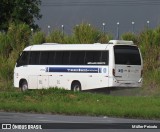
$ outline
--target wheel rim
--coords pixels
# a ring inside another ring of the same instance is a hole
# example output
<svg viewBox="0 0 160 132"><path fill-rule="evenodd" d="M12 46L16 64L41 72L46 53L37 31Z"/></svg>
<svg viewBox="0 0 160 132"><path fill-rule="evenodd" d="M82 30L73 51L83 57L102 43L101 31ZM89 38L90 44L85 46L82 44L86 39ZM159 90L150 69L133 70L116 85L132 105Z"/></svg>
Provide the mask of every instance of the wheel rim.
<svg viewBox="0 0 160 132"><path fill-rule="evenodd" d="M74 87L74 91L80 91L80 86L79 85L75 85Z"/></svg>
<svg viewBox="0 0 160 132"><path fill-rule="evenodd" d="M26 91L28 88L27 84L23 84L22 87L22 91Z"/></svg>

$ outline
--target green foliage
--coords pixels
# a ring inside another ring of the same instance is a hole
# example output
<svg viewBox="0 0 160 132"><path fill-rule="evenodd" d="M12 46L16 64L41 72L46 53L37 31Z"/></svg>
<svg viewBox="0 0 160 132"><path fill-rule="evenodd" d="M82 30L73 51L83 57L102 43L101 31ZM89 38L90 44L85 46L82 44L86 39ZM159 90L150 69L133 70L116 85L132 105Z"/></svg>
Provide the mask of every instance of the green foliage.
<svg viewBox="0 0 160 132"><path fill-rule="evenodd" d="M9 25L9 28L7 34L11 41L10 45L12 48L13 49L18 49L22 50L25 46L29 45L29 40L31 35L31 31L29 26L23 23L20 24L12 23Z"/></svg>
<svg viewBox="0 0 160 132"><path fill-rule="evenodd" d="M143 84L144 82L143 86L142 91L143 89L143 95L153 95L160 96L160 91L159 93L160 89L160 70L159 68L157 69L151 70L147 72L144 74L144 79L145 77Z"/></svg>
<svg viewBox="0 0 160 132"><path fill-rule="evenodd" d="M143 57L144 59L144 72L148 72L147 71L156 69L160 67L160 54L159 50L160 52L160 47L155 45L154 45L152 46L151 46L147 48L145 48L145 53Z"/></svg>
<svg viewBox="0 0 160 132"><path fill-rule="evenodd" d="M137 35L129 32L128 33L122 34L122 37L121 35L122 40L134 41L133 42L135 43L133 44L138 44L138 39Z"/></svg>
<svg viewBox="0 0 160 132"><path fill-rule="evenodd" d="M104 34L100 37L99 42L103 44L104 43L108 43L110 41L108 40L113 40L113 36L110 34Z"/></svg>
<svg viewBox="0 0 160 132"><path fill-rule="evenodd" d="M160 45L159 39L160 41L160 29L159 27L154 30L145 30L139 34L139 41L138 39L140 47L143 57L144 61L144 70L145 72L149 70L153 70L158 68L160 65L159 59L160 55L159 50L160 50L159 43Z"/></svg>
<svg viewBox="0 0 160 132"><path fill-rule="evenodd" d="M159 112L160 106L160 98L158 97L128 97L112 96L108 96L101 94L95 94L80 92L75 92L58 89L57 88L55 89L51 89L33 90L22 93L23 92L0 92L0 102L1 100L0 110L10 111L25 112L51 113L79 115L85 115L104 116L108 116L134 118L155 119L159 119L160 117L160 110Z"/></svg>
<svg viewBox="0 0 160 132"><path fill-rule="evenodd" d="M88 24L83 23L79 25L74 27L73 30L73 34L72 34L69 36L65 35L67 34L61 33L63 32L59 30L55 30L50 33L46 38L46 42L51 43L51 42L53 43L70 44L74 44L81 43L79 44L97 43L97 42L102 43L107 43L110 39L114 38L111 35L105 34L99 31L95 28Z"/></svg>
<svg viewBox="0 0 160 132"><path fill-rule="evenodd" d="M154 44L153 38L154 40L154 34L153 30L145 30L139 34L139 40L141 47L148 47Z"/></svg>
<svg viewBox="0 0 160 132"><path fill-rule="evenodd" d="M152 32L154 33L153 44L159 46L160 46L160 27L158 27Z"/></svg>
<svg viewBox="0 0 160 132"><path fill-rule="evenodd" d="M0 69L0 89L4 89L8 90L9 86L10 88L11 84L13 84L12 80L13 78L13 74L14 66L18 57L19 53L28 45L29 45L30 37L31 37L31 33L30 29L28 25L22 23L17 25L18 24L12 23L10 25L7 33L0 33Z"/></svg>
<svg viewBox="0 0 160 132"><path fill-rule="evenodd" d="M9 26L9 23L12 22L20 23L21 22L28 24L29 26L33 28L37 28L39 26L35 24L35 18L38 19L39 19L43 16L40 15L40 8L41 0L1 0L0 5L1 12L0 19L0 30L4 30L7 31Z"/></svg>
<svg viewBox="0 0 160 132"><path fill-rule="evenodd" d="M22 51L25 46L29 45L29 41L31 33L30 29L28 25L21 23L23 24L18 24L18 25L14 23L11 23L9 26L8 32L6 33L0 33L0 51L1 55L5 56L6 57L10 56L8 55L13 51L11 50L19 49L17 50Z"/></svg>
<svg viewBox="0 0 160 132"><path fill-rule="evenodd" d="M0 65L1 69L0 67L0 89L3 90L8 90L11 86L11 82L13 75L13 68L11 62L6 57L0 56L0 63L1 61Z"/></svg>
<svg viewBox="0 0 160 132"><path fill-rule="evenodd" d="M60 44L64 43L64 39L65 37L60 30L56 30L52 31L48 36L47 35L46 42L51 43L51 42L54 43L62 43Z"/></svg>
<svg viewBox="0 0 160 132"><path fill-rule="evenodd" d="M45 34L43 32L39 31L34 33L33 32L31 40L31 44L41 44L45 42Z"/></svg>
<svg viewBox="0 0 160 132"><path fill-rule="evenodd" d="M10 53L10 52L12 49L10 45L11 40L10 39L7 34L3 33L0 33L0 55L4 57L8 57Z"/></svg>
<svg viewBox="0 0 160 132"><path fill-rule="evenodd" d="M86 42L86 44L91 43L95 43L99 41L101 33L95 28L88 24L83 23L75 27L74 28L73 34L74 32L74 37L76 38L77 42L77 43L81 43L85 44Z"/></svg>

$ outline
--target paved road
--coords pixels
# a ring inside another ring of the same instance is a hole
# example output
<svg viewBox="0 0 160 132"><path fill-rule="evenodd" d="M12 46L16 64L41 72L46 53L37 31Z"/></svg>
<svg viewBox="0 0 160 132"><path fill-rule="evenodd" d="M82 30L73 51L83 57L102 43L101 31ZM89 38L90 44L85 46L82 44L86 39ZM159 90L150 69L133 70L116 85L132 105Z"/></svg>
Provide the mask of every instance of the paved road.
<svg viewBox="0 0 160 132"><path fill-rule="evenodd" d="M160 130L156 129L115 129L113 128L117 127L116 123L125 123L119 126L127 125L125 124L127 123L131 123L131 125L133 124L140 125L140 123L147 125L148 122L151 125L156 125L156 123L160 123L160 120L147 120L129 119L115 118L103 117L99 117L81 116L70 116L60 115L44 114L40 114L22 113L18 113L4 112L0 112L0 123L5 123L10 124L8 123L14 124L18 123L18 124L22 123L24 126L24 124L33 123L40 123L38 124L48 123L53 126L54 125L58 127L59 127L60 124L60 128L64 125L64 127L68 127L67 125L62 123L71 123L71 125L77 126L74 124L80 123L89 123L88 126L92 128L90 129L71 129L69 125L69 127L69 129L50 129L39 130L38 131L51 132L71 132L69 131L82 132L80 131L87 132L118 132L116 131L125 132L151 132L159 132ZM93 126L93 128L100 127L104 127L104 124L108 124L112 129L92 129ZM4 131L17 132L17 131L21 132L22 130L1 130L0 131ZM32 131L28 130L23 130L24 131ZM38 130L32 130L33 132ZM56 124L54 123L58 123L58 124L59 125ZM80 125L83 127L81 124L78 125ZM2 127L1 125L0 128Z"/></svg>

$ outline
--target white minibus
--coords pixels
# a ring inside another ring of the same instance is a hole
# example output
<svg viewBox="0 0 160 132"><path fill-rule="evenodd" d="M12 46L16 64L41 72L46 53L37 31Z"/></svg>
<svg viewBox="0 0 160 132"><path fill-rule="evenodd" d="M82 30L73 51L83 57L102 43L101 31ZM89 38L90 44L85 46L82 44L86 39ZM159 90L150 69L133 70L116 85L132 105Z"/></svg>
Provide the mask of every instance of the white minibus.
<svg viewBox="0 0 160 132"><path fill-rule="evenodd" d="M112 40L107 44L102 44L98 43L92 44L64 44L50 43L46 43L39 45L33 45L25 48L22 53L17 62L14 69L14 87L21 88L22 92L28 89L40 89L44 88L57 87L75 91L103 88L120 87L141 87L142 83L142 76L143 66L142 57L139 48L130 41L116 40Z"/></svg>

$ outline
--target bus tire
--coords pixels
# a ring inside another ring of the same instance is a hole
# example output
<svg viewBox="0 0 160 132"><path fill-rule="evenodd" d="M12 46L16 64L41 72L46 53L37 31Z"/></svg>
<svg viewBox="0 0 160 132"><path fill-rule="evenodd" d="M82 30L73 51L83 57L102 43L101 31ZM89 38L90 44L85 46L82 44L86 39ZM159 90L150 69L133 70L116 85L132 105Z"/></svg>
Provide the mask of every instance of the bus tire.
<svg viewBox="0 0 160 132"><path fill-rule="evenodd" d="M20 87L22 92L24 92L28 90L28 84L26 80L24 80L21 85Z"/></svg>
<svg viewBox="0 0 160 132"><path fill-rule="evenodd" d="M71 90L75 92L80 91L81 91L81 85L79 81L75 81L73 82L72 82L71 86Z"/></svg>

